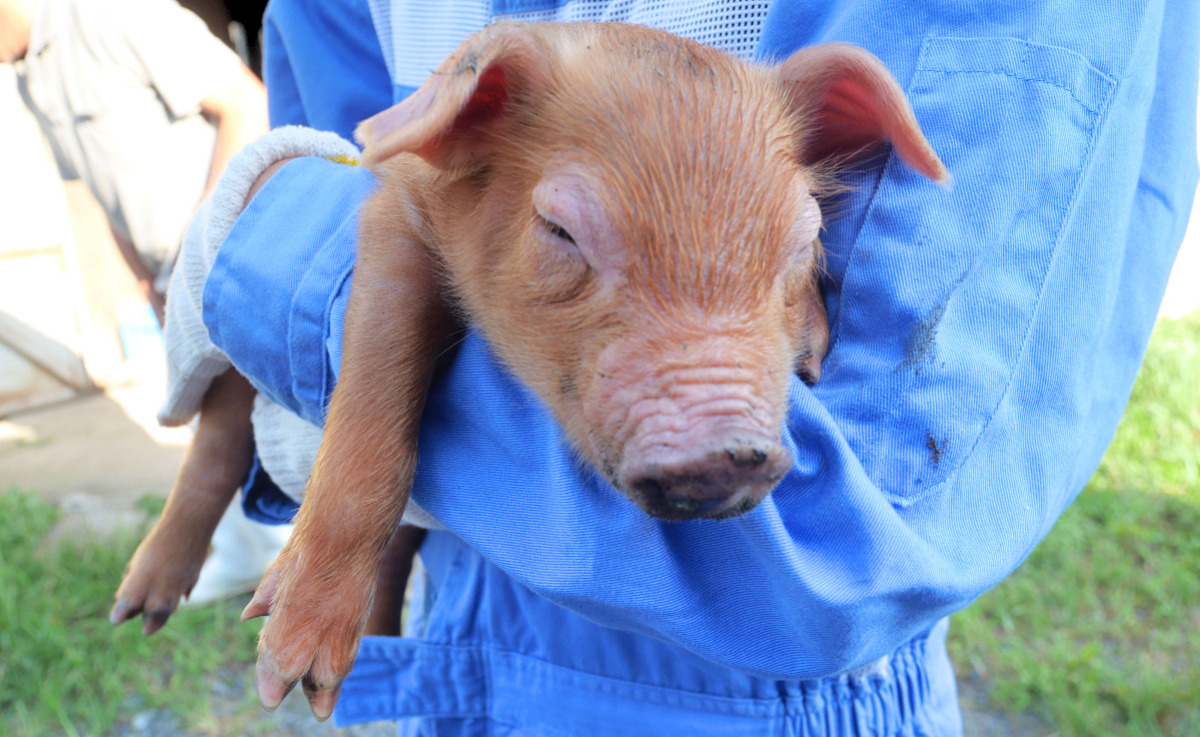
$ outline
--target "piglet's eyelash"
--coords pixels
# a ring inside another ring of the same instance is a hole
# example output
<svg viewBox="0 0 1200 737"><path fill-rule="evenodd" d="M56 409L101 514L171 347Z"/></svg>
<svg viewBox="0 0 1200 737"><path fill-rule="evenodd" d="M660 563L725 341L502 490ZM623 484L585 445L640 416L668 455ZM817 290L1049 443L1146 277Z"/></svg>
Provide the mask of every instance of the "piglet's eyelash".
<svg viewBox="0 0 1200 737"><path fill-rule="evenodd" d="M576 245L576 241L566 229L559 225L541 216L542 222L550 234L561 239L565 240L573 245Z"/></svg>

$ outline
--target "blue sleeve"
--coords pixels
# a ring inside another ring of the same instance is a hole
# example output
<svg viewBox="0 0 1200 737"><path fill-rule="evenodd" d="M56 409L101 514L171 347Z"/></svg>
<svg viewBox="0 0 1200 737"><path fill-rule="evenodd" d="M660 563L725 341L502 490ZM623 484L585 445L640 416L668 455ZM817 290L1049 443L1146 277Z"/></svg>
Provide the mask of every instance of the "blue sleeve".
<svg viewBox="0 0 1200 737"><path fill-rule="evenodd" d="M918 118L956 180L950 192L931 187L894 160L870 163L851 174L852 188L825 232L832 341L821 383L812 389L793 381L785 437L796 466L754 512L731 520L664 523L647 517L575 460L544 406L500 366L479 334L471 333L431 391L420 440L422 453L414 498L464 540L528 588L601 624L657 636L721 664L776 679L825 676L879 658L1006 577L1048 531L1095 469L1127 401L1190 210L1196 179L1197 5L1151 1L1118 11L995 3L992 15L932 6L866 1L773 5L761 55L779 58L802 43L849 39L879 54L906 87ZM320 170L291 166L291 186L308 194L246 213L221 251L212 283L244 282L243 300L205 299L223 345L239 367L250 366L281 401L319 419L340 358L341 319L352 268L349 239L325 238L315 249L266 254L252 244L306 211L328 184ZM290 275L288 289L260 289L272 267ZM322 261L340 264L335 278L307 278ZM254 333L272 311L280 316L270 330Z"/></svg>
<svg viewBox="0 0 1200 737"><path fill-rule="evenodd" d="M264 78L267 89L270 124L272 128L287 125L301 125L335 132L350 140L358 123L393 104L393 88L366 0L272 0L267 7L263 22Z"/></svg>
<svg viewBox="0 0 1200 737"><path fill-rule="evenodd" d="M238 218L206 280L203 299L204 318L211 340L235 360L235 365L264 395L316 425L324 425L325 409L333 390L334 377L330 367L340 365L340 330L355 254L358 209L375 187L377 179L368 169L305 156L288 163L266 182ZM332 328L337 330L338 357L331 363L327 356Z"/></svg>

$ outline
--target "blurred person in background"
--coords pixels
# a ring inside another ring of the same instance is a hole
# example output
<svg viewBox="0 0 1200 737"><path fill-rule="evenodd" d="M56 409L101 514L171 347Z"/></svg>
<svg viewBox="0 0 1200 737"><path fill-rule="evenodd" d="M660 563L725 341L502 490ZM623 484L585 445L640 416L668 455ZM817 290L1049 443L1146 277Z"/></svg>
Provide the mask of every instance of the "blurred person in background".
<svg viewBox="0 0 1200 737"><path fill-rule="evenodd" d="M63 178L83 179L104 210L120 250L161 321L164 291L177 249L191 214L219 179L231 156L266 130L265 93L261 83L224 44L214 37L199 18L172 0L3 0L0 4L0 61L15 62L20 93L47 137Z"/></svg>
<svg viewBox="0 0 1200 737"><path fill-rule="evenodd" d="M230 49L210 33L202 20L172 0L0 0L0 62L14 64L21 96L47 138L63 179L82 179L102 207L120 251L161 324L164 318L165 292L180 243L192 214L218 181L232 156L268 129L264 86ZM236 508L231 508L217 529L211 554L187 603L196 607L253 589L290 532L290 526L270 527L251 522Z"/></svg>

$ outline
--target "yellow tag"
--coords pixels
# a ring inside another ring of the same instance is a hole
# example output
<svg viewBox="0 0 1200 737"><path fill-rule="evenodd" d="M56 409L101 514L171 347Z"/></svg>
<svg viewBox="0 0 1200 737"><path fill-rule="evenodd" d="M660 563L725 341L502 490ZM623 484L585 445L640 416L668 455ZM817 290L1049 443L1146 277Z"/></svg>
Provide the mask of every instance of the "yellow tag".
<svg viewBox="0 0 1200 737"><path fill-rule="evenodd" d="M346 156L326 156L327 160L337 163L353 166L358 166L360 162L357 159Z"/></svg>

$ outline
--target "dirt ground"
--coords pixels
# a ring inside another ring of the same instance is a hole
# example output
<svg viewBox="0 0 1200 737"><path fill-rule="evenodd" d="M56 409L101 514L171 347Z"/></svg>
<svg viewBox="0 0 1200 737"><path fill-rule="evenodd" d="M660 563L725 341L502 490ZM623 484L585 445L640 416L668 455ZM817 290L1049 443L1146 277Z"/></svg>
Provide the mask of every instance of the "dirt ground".
<svg viewBox="0 0 1200 737"><path fill-rule="evenodd" d="M86 526L104 534L139 520L134 502L147 495L165 496L174 479L191 434L187 428L166 429L157 426L154 416L163 385L152 372L140 376L135 374L101 392L0 420L0 465L3 469L3 486L35 492L63 508L65 527Z"/></svg>

